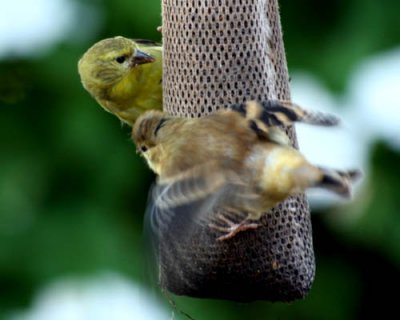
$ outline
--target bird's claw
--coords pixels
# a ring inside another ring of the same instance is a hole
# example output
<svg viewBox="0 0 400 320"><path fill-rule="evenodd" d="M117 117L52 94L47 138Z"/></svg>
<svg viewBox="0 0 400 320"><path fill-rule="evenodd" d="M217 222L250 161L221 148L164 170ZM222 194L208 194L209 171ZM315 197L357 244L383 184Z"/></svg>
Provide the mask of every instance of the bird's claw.
<svg viewBox="0 0 400 320"><path fill-rule="evenodd" d="M225 234L217 238L217 241L224 241L232 238L237 234L240 232L252 229L254 229L258 228L258 224L256 223L251 223L246 219L239 223L235 223L230 220L222 215L223 214L219 214L218 213L217 218L222 221L228 225L227 227L220 226L213 223L209 223L209 227L214 229L220 231L224 232Z"/></svg>

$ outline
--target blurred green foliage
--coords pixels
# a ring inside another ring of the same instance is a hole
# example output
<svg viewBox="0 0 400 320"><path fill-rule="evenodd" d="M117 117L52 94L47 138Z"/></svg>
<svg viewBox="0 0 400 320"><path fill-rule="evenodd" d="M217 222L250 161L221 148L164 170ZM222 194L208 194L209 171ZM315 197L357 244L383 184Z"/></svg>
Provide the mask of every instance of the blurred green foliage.
<svg viewBox="0 0 400 320"><path fill-rule="evenodd" d="M400 24L397 10L400 8L400 3L396 0L383 0L379 1L373 0L335 0L321 1L315 0L293 1L280 0L280 6L286 51L289 69L299 67L311 70L332 89L336 91L344 90L348 79L358 61L362 58L399 45L400 37L398 30Z"/></svg>
<svg viewBox="0 0 400 320"><path fill-rule="evenodd" d="M98 39L116 35L161 40L156 27L161 24L160 1L97 1L81 0L98 8L104 15L104 23L95 38L83 43L68 41L56 44L46 55L34 60L18 58L0 61L0 318L12 309L28 307L38 289L58 277L69 275L89 275L102 270L113 270L139 281L143 281L143 268L141 231L148 190L153 177L135 151L130 141L128 128L122 126L116 118L100 109L94 100L81 87L76 66L81 54ZM355 214L362 217L349 224L331 223L337 211L313 216L317 271L315 283L309 296L303 301L287 304L260 302L248 305L222 301L199 300L182 297L177 298L178 306L197 319L352 319L375 315L381 318L395 309L396 302L385 287L399 284L400 242L399 153L378 142L371 155L371 175L363 197L369 200L344 209L345 214ZM344 90L349 75L358 61L367 56L400 44L399 0L338 0L324 1L308 0L295 2L281 0L281 11L289 69L302 68L311 71L335 91Z"/></svg>

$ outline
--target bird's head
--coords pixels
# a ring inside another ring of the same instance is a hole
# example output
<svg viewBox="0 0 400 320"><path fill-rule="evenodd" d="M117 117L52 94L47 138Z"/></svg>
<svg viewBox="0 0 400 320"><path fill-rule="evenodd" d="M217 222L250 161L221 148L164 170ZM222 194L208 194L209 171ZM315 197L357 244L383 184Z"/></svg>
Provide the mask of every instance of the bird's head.
<svg viewBox="0 0 400 320"><path fill-rule="evenodd" d="M138 118L135 123L132 130L132 139L136 146L138 154L139 153L145 154L149 151L160 142L162 135L160 135L160 130L167 122L171 118L164 113L159 111L152 110L145 113Z"/></svg>
<svg viewBox="0 0 400 320"><path fill-rule="evenodd" d="M99 89L109 88L120 81L129 71L138 66L144 64L154 62L155 58L138 48L137 44L133 40L118 36L119 37L110 38L102 40L93 45L83 56L78 63L78 70L84 87L90 92L95 88L101 88Z"/></svg>

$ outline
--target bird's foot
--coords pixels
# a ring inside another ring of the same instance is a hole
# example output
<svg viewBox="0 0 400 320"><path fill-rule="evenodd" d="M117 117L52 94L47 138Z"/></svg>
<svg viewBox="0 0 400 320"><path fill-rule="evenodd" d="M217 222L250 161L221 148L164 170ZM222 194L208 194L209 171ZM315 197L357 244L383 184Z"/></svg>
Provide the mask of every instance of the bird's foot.
<svg viewBox="0 0 400 320"><path fill-rule="evenodd" d="M248 219L244 219L243 221L239 223L235 223L230 220L222 215L223 214L219 214L218 213L217 218L228 225L227 227L220 226L213 223L209 223L209 227L225 233L224 235L218 237L216 241L224 241L232 238L237 234L240 232L252 229L256 229L259 225L256 223L250 223Z"/></svg>

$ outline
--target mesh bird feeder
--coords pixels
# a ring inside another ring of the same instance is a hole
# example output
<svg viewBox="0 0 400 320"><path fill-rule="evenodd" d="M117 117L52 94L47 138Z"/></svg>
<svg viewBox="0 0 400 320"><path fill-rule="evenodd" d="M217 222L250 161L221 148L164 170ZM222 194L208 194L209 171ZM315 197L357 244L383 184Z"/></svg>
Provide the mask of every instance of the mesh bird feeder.
<svg viewBox="0 0 400 320"><path fill-rule="evenodd" d="M200 117L231 105L253 99L263 101L273 99L290 100L287 66L283 44L277 0L162 0L163 18L164 71L163 78L165 112L182 117ZM159 280L162 288L174 294L202 298L213 298L240 301L266 300L273 301L290 301L304 297L309 292L314 276L315 268L309 209L305 196L290 197L264 216L256 230L241 232L231 239L224 241L215 241L218 235L216 231L206 227L197 226L188 239L176 240L174 230L164 233L159 245ZM293 144L297 146L294 128L285 128Z"/></svg>

